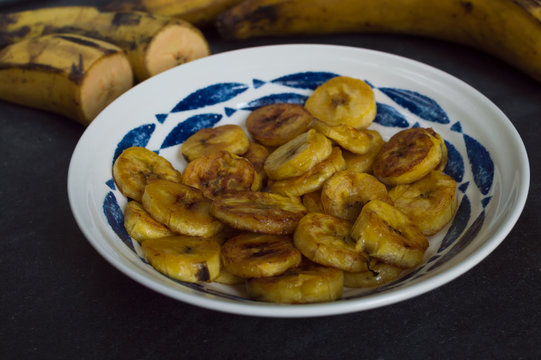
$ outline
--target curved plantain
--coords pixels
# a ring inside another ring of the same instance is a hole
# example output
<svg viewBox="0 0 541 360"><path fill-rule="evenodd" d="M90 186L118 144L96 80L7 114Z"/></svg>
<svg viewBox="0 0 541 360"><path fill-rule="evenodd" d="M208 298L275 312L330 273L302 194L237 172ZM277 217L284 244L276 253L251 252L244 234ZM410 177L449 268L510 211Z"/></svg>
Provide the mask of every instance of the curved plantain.
<svg viewBox="0 0 541 360"><path fill-rule="evenodd" d="M247 0L223 13L217 20L217 26L221 35L228 39L243 39L261 36L275 36L364 32L392 33L418 35L460 43L489 53L503 60L521 70L535 79L541 82L541 3L537 0L440 0L436 1L416 0Z"/></svg>
<svg viewBox="0 0 541 360"><path fill-rule="evenodd" d="M111 11L143 11L151 13L179 18L183 19L199 27L205 27L210 26L218 15L227 9L241 2L243 0L111 0L104 8Z"/></svg>

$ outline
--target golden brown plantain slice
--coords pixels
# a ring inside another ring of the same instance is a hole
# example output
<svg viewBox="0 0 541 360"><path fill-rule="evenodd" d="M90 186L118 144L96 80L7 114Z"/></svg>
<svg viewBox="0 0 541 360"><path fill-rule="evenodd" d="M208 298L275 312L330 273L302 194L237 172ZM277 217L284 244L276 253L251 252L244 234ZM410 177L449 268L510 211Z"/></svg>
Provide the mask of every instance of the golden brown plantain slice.
<svg viewBox="0 0 541 360"><path fill-rule="evenodd" d="M210 215L211 202L203 196L200 190L185 185L164 180L157 180L146 186L142 199L143 208L155 219L169 228L176 233L193 236L210 237L215 236L223 227L222 223Z"/></svg>
<svg viewBox="0 0 541 360"><path fill-rule="evenodd" d="M327 158L332 153L332 144L330 140L322 134L312 129L296 137L273 151L267 158L265 162L264 167L269 179L279 180L302 175L314 166Z"/></svg>
<svg viewBox="0 0 541 360"><path fill-rule="evenodd" d="M291 267L298 266L301 261L301 254L293 245L291 237L275 235L251 233L245 233L227 240L222 247L222 262L226 270L232 274L244 278L253 278L274 276L281 274Z"/></svg>
<svg viewBox="0 0 541 360"><path fill-rule="evenodd" d="M318 213L309 213L302 218L299 223L294 234L294 243L296 248L300 250L303 255L312 261L319 264L336 268L346 271L354 272L367 271L368 257L363 252L356 250L356 243L350 238L350 234L352 226L351 222L330 215Z"/></svg>
<svg viewBox="0 0 541 360"><path fill-rule="evenodd" d="M220 272L220 273L216 279L214 279L214 282L227 285L235 285L243 283L247 279L234 275L225 269L222 264L222 266Z"/></svg>
<svg viewBox="0 0 541 360"><path fill-rule="evenodd" d="M392 203L385 185L372 175L349 170L344 170L336 173L323 184L321 195L322 205L325 213L347 220L354 221L360 213L362 207L370 200L377 199L390 203Z"/></svg>
<svg viewBox="0 0 541 360"><path fill-rule="evenodd" d="M345 162L342 156L342 150L338 147L333 147L331 155L324 160L314 166L304 174L295 177L278 180L270 180L268 183L269 190L272 192L288 196L299 196L320 189L325 181L338 171L345 169Z"/></svg>
<svg viewBox="0 0 541 360"><path fill-rule="evenodd" d="M252 138L264 145L274 147L282 145L299 135L303 133L308 129L308 125L313 118L311 114L301 105L288 103L278 103L261 107L253 111L246 120L246 127Z"/></svg>
<svg viewBox="0 0 541 360"><path fill-rule="evenodd" d="M370 263L369 270L360 272L344 272L344 286L352 288L373 288L382 286L399 278L403 270L401 268L388 264L373 259Z"/></svg>
<svg viewBox="0 0 541 360"><path fill-rule="evenodd" d="M316 264L304 259L300 266L290 269L281 275L273 277L259 278L249 279L246 284L247 291L250 297L259 300L268 302L294 304L327 302L335 300L341 297L343 289L343 271L337 269Z"/></svg>
<svg viewBox="0 0 541 360"><path fill-rule="evenodd" d="M412 129L403 130L392 136L389 140L382 148L374 161L373 168L373 173L384 183L388 185L407 184L420 179L436 168L442 161L442 155L441 137L438 137L436 132L430 128L410 128Z"/></svg>
<svg viewBox="0 0 541 360"><path fill-rule="evenodd" d="M408 217L395 207L387 203L380 200L372 200L365 205L353 226L351 234L352 238L357 242L357 250L366 252L369 256L389 264L402 268L412 268L418 266L421 262L425 252L428 247L428 240Z"/></svg>
<svg viewBox="0 0 541 360"><path fill-rule="evenodd" d="M417 225L424 235L428 236L436 233L449 223L455 214L458 205L457 196L457 189L455 180L439 171L435 170L423 178L411 184L403 185L397 185L388 192L393 201L395 206L405 214Z"/></svg>
<svg viewBox="0 0 541 360"><path fill-rule="evenodd" d="M192 161L201 156L220 150L226 150L236 155L240 155L244 153L248 150L250 144L250 140L242 128L237 125L228 124L219 126L212 128L205 128L198 131L187 139L181 146L181 153L186 157L188 161Z"/></svg>
<svg viewBox="0 0 541 360"><path fill-rule="evenodd" d="M375 95L371 87L365 82L359 79L343 76L338 76L327 81L315 89L314 93L307 99L305 106L310 113L318 119L332 126L344 124L356 128L365 128L369 126L375 118L377 110L376 106Z"/></svg>
<svg viewBox="0 0 541 360"><path fill-rule="evenodd" d="M124 211L124 226L127 232L132 238L141 243L146 240L156 238L171 236L175 235L171 230L151 217L139 202L134 200L128 202Z"/></svg>
<svg viewBox="0 0 541 360"><path fill-rule="evenodd" d="M263 188L267 176L264 170L264 164L266 159L270 153L268 149L264 146L255 142L251 142L248 151L241 156L250 161L253 165L256 172L258 176L259 184L255 184L252 188L253 191L257 191Z"/></svg>
<svg viewBox="0 0 541 360"><path fill-rule="evenodd" d="M212 202L211 212L213 216L230 226L237 229L255 232L280 235L293 234L298 222L306 213L306 209L302 204L299 198L287 197L277 194L262 192L236 192L238 193L224 194L220 195Z"/></svg>
<svg viewBox="0 0 541 360"><path fill-rule="evenodd" d="M435 170L444 171L447 165L448 161L448 150L444 140L440 135L436 133L436 136L440 141L441 150L442 154L442 158Z"/></svg>
<svg viewBox="0 0 541 360"><path fill-rule="evenodd" d="M143 147L131 147L124 150L115 161L113 167L113 178L120 192L127 197L140 202L143 194L144 188L148 183L158 179L163 179L175 182L180 182L181 178L180 172L175 169L167 159Z"/></svg>
<svg viewBox="0 0 541 360"><path fill-rule="evenodd" d="M343 151L343 156L346 163L346 168L353 171L368 173L372 173L372 166L375 159L382 147L385 142L379 132L375 130L366 129L365 131L370 135L371 139L370 143L370 147L367 153L363 154L356 154L349 151Z"/></svg>
<svg viewBox="0 0 541 360"><path fill-rule="evenodd" d="M228 151L222 150L204 155L188 163L182 174L182 183L201 190L204 196L210 199L214 199L218 194L239 191L257 190L261 184L258 178L258 175L251 162L247 159L233 154Z"/></svg>
<svg viewBox="0 0 541 360"><path fill-rule="evenodd" d="M302 197L302 201L303 205L307 208L308 213L324 213L324 211L321 200L321 190L317 190L309 193L304 194Z"/></svg>
<svg viewBox="0 0 541 360"><path fill-rule="evenodd" d="M218 277L220 273L220 247L218 243L210 239L180 235L176 236L154 239L150 239L142 243L142 249L145 257L153 267L162 273L170 277L181 281L192 282L212 281Z"/></svg>
<svg viewBox="0 0 541 360"><path fill-rule="evenodd" d="M326 123L315 118L310 124L310 128L317 130L330 139L336 142L342 148L356 154L366 154L370 149L372 141L372 135L365 129L358 129L348 125L343 124L335 125L329 125Z"/></svg>

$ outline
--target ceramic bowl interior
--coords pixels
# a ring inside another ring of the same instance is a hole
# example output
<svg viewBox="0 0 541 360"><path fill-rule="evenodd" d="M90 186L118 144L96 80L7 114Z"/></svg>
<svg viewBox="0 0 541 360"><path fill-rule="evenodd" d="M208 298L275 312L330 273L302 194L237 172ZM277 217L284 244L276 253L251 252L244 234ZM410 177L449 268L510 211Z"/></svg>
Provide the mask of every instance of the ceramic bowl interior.
<svg viewBox="0 0 541 360"><path fill-rule="evenodd" d="M467 271L489 254L505 237L516 222L525 202L529 186L529 167L524 145L508 118L484 96L463 82L443 72L418 62L385 53L350 47L299 44L261 47L219 54L177 67L141 83L120 97L102 112L86 130L74 151L68 175L68 193L75 219L89 241L110 263L133 279L161 293L197 306L238 314L281 317L323 316L371 309L404 300L438 287ZM331 303L296 305L269 304L248 299L242 286L231 286L212 283L183 283L160 274L144 260L139 244L128 235L123 226L123 209L128 200L115 187L111 171L113 162L123 150L131 146L143 146L169 159L181 171L187 163L178 151L184 140L201 128L227 124L243 125L250 111L263 105L280 102L303 104L317 86L337 75L356 77L369 83L377 96L377 117L371 128L379 130L386 140L400 130L412 127L431 127L445 138L449 159L445 172L457 181L459 192L459 208L453 221L437 235L431 237L423 264L397 281L377 289L345 289L341 299Z"/></svg>

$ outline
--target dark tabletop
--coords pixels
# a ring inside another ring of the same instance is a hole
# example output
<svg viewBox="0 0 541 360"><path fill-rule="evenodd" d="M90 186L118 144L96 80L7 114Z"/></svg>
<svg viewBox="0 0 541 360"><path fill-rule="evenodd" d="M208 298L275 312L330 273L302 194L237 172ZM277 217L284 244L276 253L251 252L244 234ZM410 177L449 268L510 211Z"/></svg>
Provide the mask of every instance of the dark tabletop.
<svg viewBox="0 0 541 360"><path fill-rule="evenodd" d="M540 217L541 85L499 60L474 49L441 41L407 36L371 34L260 39L240 42L225 42L210 29L206 34L214 53L251 46L300 42L334 44L374 49L411 58L436 67L468 83L492 100L510 119L522 137L528 152L531 169L531 186L524 212L507 238L481 263L455 280L430 292L396 304L368 311L329 317L289 319L273 319L232 315L185 304L150 290L124 275L102 258L85 239L73 218L67 197L67 174L70 157L85 127L63 117L0 101L0 245L0 358L5 359L284 359L395 359L541 359L541 313L538 307L541 302L541 230ZM91 4L91 1L28 1L23 4L0 8L0 12L47 5Z"/></svg>

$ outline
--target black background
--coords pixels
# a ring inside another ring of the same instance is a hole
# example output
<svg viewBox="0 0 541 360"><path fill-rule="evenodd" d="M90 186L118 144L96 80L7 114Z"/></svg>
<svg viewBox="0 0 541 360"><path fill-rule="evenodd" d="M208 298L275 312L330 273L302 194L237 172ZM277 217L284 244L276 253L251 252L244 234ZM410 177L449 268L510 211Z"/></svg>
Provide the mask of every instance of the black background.
<svg viewBox="0 0 541 360"><path fill-rule="evenodd" d="M152 291L122 274L102 258L84 238L72 216L67 198L67 171L72 152L84 130L82 126L63 117L0 101L0 358L7 359L279 359L447 359L541 359L541 317L538 307L541 301L541 257L539 213L541 90L540 84L501 61L475 49L437 40L398 35L352 34L333 36L274 38L232 42L222 41L214 31L208 29L205 33L214 53L266 44L307 43L339 44L379 50L408 57L436 67L463 80L484 94L508 116L520 134L527 148L531 169L531 185L527 204L517 224L503 243L481 263L457 279L435 290L400 303L368 311L329 317L290 319L274 319L231 315L185 304ZM43 6L79 4L101 4L105 1L67 1L32 1L0 8L0 12Z"/></svg>

